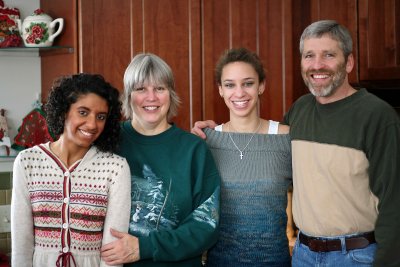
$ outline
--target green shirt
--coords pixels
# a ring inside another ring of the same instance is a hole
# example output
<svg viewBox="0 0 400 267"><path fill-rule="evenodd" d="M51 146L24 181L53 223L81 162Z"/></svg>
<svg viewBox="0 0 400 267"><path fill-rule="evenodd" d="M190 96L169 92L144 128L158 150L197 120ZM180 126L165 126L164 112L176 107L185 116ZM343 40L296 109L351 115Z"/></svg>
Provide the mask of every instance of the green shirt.
<svg viewBox="0 0 400 267"><path fill-rule="evenodd" d="M129 121L122 123L120 149L118 153L126 158L131 169L132 175L132 206L129 233L139 238L140 255L141 261L127 266L201 266L201 254L216 242L218 234L219 222L220 178L212 155L205 142L196 136L186 132L173 125L163 133L153 136L144 136L135 131Z"/></svg>
<svg viewBox="0 0 400 267"><path fill-rule="evenodd" d="M396 113L388 104L365 90L361 89L353 95L329 104L319 104L313 96L309 94L296 101L285 117L285 122L290 125L290 134L292 138L293 180L294 189L293 202L293 214L296 225L307 234L322 236L332 236L374 231L378 246L374 265L379 266L400 266L398 250L400 246L400 207L400 120Z"/></svg>

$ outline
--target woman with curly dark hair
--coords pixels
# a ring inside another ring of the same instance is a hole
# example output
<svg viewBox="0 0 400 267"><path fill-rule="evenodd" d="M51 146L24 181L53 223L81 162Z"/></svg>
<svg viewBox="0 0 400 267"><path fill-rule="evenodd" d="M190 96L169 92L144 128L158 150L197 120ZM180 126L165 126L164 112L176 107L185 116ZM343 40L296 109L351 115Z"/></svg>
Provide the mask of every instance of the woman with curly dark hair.
<svg viewBox="0 0 400 267"><path fill-rule="evenodd" d="M47 118L50 131L59 136L56 141L38 145L20 152L15 161L13 173L12 223L12 266L107 266L100 258L100 246L115 239L110 235L110 228L126 231L128 227L130 207L130 169L125 159L113 153L116 147L119 134L119 122L121 111L118 91L114 88L99 75L85 74L78 74L61 78L55 82L46 105Z"/></svg>
<svg viewBox="0 0 400 267"><path fill-rule="evenodd" d="M109 109L103 132L99 136L93 143L100 151L107 152L114 152L119 134L120 129L119 122L121 115L121 103L118 101L119 97L119 92L108 83L107 84L100 75L79 74L68 78L63 78L56 80L53 86L53 90L50 94L46 105L47 121L50 131L57 136L63 133L65 124L66 115L71 105L76 102L79 97L86 94L93 93L106 100Z"/></svg>

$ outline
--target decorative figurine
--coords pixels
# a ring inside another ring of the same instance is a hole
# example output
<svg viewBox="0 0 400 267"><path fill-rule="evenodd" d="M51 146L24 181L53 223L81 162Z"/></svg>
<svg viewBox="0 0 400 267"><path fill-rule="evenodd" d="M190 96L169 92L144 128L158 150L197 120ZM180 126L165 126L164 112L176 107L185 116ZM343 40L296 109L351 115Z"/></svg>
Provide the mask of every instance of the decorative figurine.
<svg viewBox="0 0 400 267"><path fill-rule="evenodd" d="M22 40L20 36L17 24L17 20L19 20L20 16L19 9L15 8L5 7L4 2L0 0L0 48L9 47L17 47L22 45Z"/></svg>

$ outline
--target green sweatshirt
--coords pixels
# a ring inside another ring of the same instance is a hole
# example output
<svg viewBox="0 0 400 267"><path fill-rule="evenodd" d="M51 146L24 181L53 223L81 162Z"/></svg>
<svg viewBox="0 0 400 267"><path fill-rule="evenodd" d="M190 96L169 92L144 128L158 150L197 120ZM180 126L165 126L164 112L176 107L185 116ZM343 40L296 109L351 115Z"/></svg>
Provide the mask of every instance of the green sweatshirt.
<svg viewBox="0 0 400 267"><path fill-rule="evenodd" d="M361 88L358 92L344 99L328 104L317 104L315 97L309 94L296 101L285 117L285 122L290 125L290 134L292 138L293 180L294 185L293 206L293 214L295 222L299 229L307 234L318 236L332 236L374 231L378 246L374 266L400 266L400 257L398 251L400 247L400 207L400 121L398 116L389 105Z"/></svg>
<svg viewBox="0 0 400 267"><path fill-rule="evenodd" d="M126 158L131 169L132 177L132 203L129 233L139 238L140 255L141 261L125 266L186 266L201 266L201 254L217 241L219 221L220 178L212 155L204 141L197 137L178 128L174 125L161 134L153 136L144 136L135 131L129 121L122 123L120 150L118 154Z"/></svg>

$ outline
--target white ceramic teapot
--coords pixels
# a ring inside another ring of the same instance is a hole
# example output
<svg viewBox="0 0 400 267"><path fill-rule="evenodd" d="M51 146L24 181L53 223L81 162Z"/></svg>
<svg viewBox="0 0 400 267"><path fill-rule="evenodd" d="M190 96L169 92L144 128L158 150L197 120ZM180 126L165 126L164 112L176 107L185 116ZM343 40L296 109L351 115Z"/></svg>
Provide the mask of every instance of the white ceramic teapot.
<svg viewBox="0 0 400 267"><path fill-rule="evenodd" d="M23 40L26 47L47 47L52 46L55 37L57 37L61 32L63 28L64 21L61 17L53 20L50 16L46 14L40 9L36 9L33 14L25 18L21 26L21 20L17 20L18 28ZM57 24L59 25L56 31L54 33Z"/></svg>

